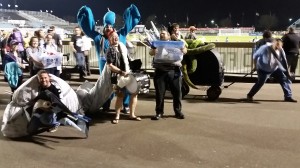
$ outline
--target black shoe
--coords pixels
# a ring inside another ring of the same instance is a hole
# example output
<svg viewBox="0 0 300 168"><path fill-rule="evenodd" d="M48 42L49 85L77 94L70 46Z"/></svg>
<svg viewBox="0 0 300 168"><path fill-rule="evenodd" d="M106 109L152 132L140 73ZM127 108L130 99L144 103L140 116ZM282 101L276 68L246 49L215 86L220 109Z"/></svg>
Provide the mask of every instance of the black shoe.
<svg viewBox="0 0 300 168"><path fill-rule="evenodd" d="M158 114L154 116L150 119L153 120L158 120L163 117L162 116L161 114L160 114Z"/></svg>
<svg viewBox="0 0 300 168"><path fill-rule="evenodd" d="M247 100L248 102L252 102L253 100L253 96L247 95L246 101Z"/></svg>
<svg viewBox="0 0 300 168"><path fill-rule="evenodd" d="M289 102L295 102L296 103L298 101L290 97L287 98L285 98L284 101Z"/></svg>
<svg viewBox="0 0 300 168"><path fill-rule="evenodd" d="M83 76L80 76L79 80L82 81L86 80L87 79Z"/></svg>
<svg viewBox="0 0 300 168"><path fill-rule="evenodd" d="M185 118L184 114L180 113L181 114L175 114L175 118L180 119L185 119Z"/></svg>

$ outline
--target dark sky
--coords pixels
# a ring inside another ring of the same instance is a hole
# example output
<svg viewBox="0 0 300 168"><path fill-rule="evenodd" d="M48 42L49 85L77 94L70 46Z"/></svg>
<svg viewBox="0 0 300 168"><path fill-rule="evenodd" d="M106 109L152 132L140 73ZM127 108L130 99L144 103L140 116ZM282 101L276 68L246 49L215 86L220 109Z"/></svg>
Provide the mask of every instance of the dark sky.
<svg viewBox="0 0 300 168"><path fill-rule="evenodd" d="M9 3L13 5L15 1L21 10L53 10L55 15L60 17L71 16L76 16L78 9L83 5L87 5L92 8L95 18L101 20L108 7L113 11L121 15L122 15L125 9L132 3L138 7L142 16L142 21L145 21L149 15L155 14L160 22L164 22L164 15L166 15L169 22L181 22L186 21L187 15L189 19L189 24L194 24L201 23L201 25L210 24L211 19L215 19L215 23L231 15L232 23L238 23L242 26L252 26L257 19L255 15L257 13L261 15L268 14L276 15L279 20L281 26L285 26L289 25L289 18L293 18L293 20L300 18L300 0L204 0L136 0L1 0L4 6Z"/></svg>

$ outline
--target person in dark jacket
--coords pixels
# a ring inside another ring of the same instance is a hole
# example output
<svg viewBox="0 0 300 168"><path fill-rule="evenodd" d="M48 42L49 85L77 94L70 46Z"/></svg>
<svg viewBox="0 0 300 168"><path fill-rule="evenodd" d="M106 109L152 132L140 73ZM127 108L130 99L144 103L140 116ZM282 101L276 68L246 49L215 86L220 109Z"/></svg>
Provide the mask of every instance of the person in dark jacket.
<svg viewBox="0 0 300 168"><path fill-rule="evenodd" d="M149 52L150 55L154 56L153 62L153 66L155 70L154 77L153 79L155 88L156 108L155 106L156 115L151 118L153 120L158 120L163 117L164 113L164 102L167 83L169 85L171 93L173 96L173 109L175 114L175 118L180 119L185 119L185 117L182 111L182 106L181 102L182 94L181 96L182 77L181 75L182 73L180 68L182 59L175 61L177 62L168 63L164 63L160 62L155 59L157 56L158 49L156 47L152 46L152 48ZM162 30L160 33L160 40L163 41L171 41L171 36L168 31ZM182 54L186 54L187 51L186 47L181 48L181 50Z"/></svg>
<svg viewBox="0 0 300 168"><path fill-rule="evenodd" d="M271 31L267 30L265 30L263 34L263 38L259 40L256 42L256 46L255 50L256 52L259 48L267 43L272 43L273 39Z"/></svg>
<svg viewBox="0 0 300 168"><path fill-rule="evenodd" d="M289 26L288 33L283 36L282 38L283 44L283 48L286 54L287 61L292 78L293 77L295 76L295 71L297 67L298 60L299 54L299 50L300 38L295 32L294 28L290 27Z"/></svg>

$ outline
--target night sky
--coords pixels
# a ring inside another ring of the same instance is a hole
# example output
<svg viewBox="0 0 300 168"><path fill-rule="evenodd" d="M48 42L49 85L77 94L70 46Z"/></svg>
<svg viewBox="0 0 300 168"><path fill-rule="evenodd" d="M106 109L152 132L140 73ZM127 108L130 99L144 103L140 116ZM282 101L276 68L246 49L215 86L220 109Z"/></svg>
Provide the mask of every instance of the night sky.
<svg viewBox="0 0 300 168"><path fill-rule="evenodd" d="M156 15L159 22L163 23L167 20L169 22L186 22L187 16L189 19L189 25L197 24L199 23L204 26L205 24L209 25L211 20L215 20L215 23L225 18L231 17L232 23L238 23L242 26L252 26L257 19L256 12L260 15L268 14L275 15L278 19L281 27L289 25L289 18L292 18L294 21L300 17L300 0L205 0L207 1L199 0L120 0L1 0L1 2L4 6L9 3L13 6L15 1L21 10L49 10L47 11L53 10L53 14L63 18L67 16L75 17L80 6L86 5L92 8L95 18L101 20L108 7L118 14L122 15L125 9L132 3L138 7L142 16L142 22L146 20L149 15Z"/></svg>

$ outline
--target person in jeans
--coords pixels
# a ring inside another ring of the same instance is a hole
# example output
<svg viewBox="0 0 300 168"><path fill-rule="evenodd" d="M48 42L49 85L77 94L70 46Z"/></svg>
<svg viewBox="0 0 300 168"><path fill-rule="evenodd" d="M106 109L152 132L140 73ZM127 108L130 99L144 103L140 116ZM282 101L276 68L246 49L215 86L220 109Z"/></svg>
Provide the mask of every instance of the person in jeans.
<svg viewBox="0 0 300 168"><path fill-rule="evenodd" d="M182 106L181 102L182 96L181 90L182 82L182 74L180 69L181 65L181 61L180 61L173 63L168 64L164 63L165 64L155 62L154 58L153 67L155 68L154 81L156 100L156 108L155 106L156 115L150 119L154 120L158 120L163 117L164 111L164 101L166 89L166 86L169 85L171 93L172 93L173 97L173 109L175 113L175 117L178 119L184 119L185 117L181 110L182 110ZM164 30L160 32L160 40L165 41L169 41L171 38L170 33ZM157 51L156 50L153 46L149 53L151 55L155 55ZM184 55L187 51L187 50L184 46L181 50Z"/></svg>
<svg viewBox="0 0 300 168"><path fill-rule="evenodd" d="M74 31L74 35L73 35L69 44L71 47L73 51L74 55L76 59L76 67L78 68L80 79L84 79L84 76L86 76L85 71L85 61L84 52L82 50L83 43L82 36L82 32L80 28L79 27L75 27Z"/></svg>
<svg viewBox="0 0 300 168"><path fill-rule="evenodd" d="M284 50L282 48L282 43L281 39L276 39L271 42L273 43L268 43L262 46L255 52L253 56L255 68L257 71L258 76L258 80L251 89L247 95L247 100L249 101L253 101L253 97L261 88L269 77L272 75L276 78L277 78L281 86L284 93L284 101L291 102L297 102L297 100L293 99L292 96L292 92L290 86L290 81L288 78L286 73L288 73L287 68L286 58Z"/></svg>

